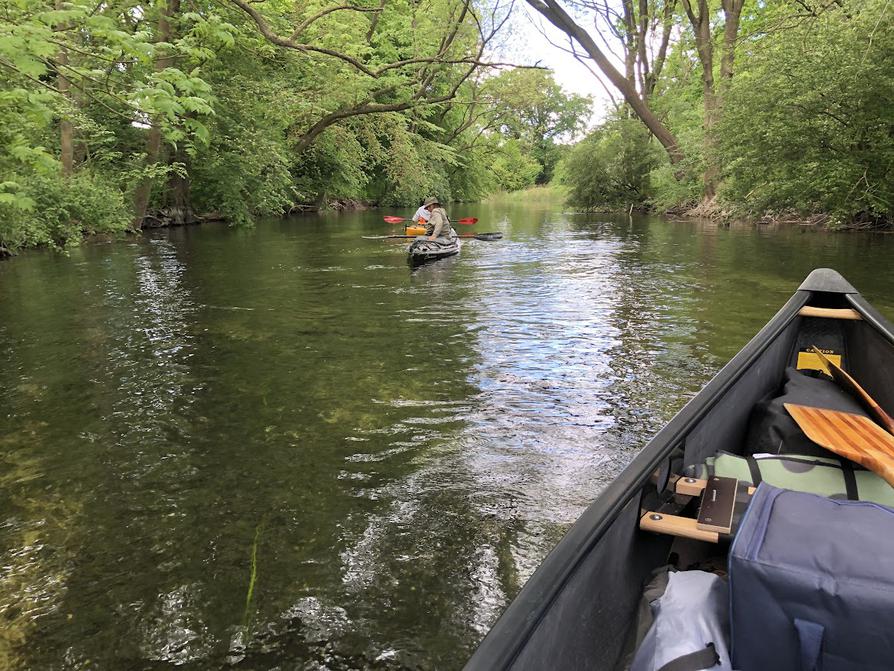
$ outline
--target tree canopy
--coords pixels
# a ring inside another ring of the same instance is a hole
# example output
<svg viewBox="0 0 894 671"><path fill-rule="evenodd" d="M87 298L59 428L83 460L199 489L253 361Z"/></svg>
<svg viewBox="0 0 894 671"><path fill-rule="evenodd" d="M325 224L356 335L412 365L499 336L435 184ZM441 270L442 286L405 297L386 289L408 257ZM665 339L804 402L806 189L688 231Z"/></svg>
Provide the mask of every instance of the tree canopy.
<svg viewBox="0 0 894 671"><path fill-rule="evenodd" d="M7 250L34 244L63 245L86 232L114 231L159 223L184 223L204 214L246 223L259 216L347 201L408 205L433 192L446 199L476 200L494 189L528 185L556 162L548 152L558 132L542 125L556 122L566 134L581 126L589 111L578 97L564 95L547 72L536 67L515 71L495 58L495 42L513 7L502 0L360 0L356 3L228 0L110 0L14 0L0 14L0 170L0 247ZM516 86L532 88L532 81L550 95L520 123ZM528 155L533 146L541 151L532 164Z"/></svg>
<svg viewBox="0 0 894 671"><path fill-rule="evenodd" d="M885 0L769 3L737 0L617 0L575 0L566 3L572 14L557 0L528 0L530 5L567 34L573 51L620 92L623 101L585 143L594 151L573 151L564 174L578 205L583 207L644 206L693 206L701 199L701 210L754 217L773 216L819 217L831 224L891 225L894 220L894 175L891 150L894 124L894 57L891 8ZM617 119L636 118L666 151L658 166L643 160L643 151L629 152L630 130ZM625 198L608 184L630 183L631 170L645 171ZM607 154L616 144L631 159L619 162ZM593 173L606 174L606 180L594 180Z"/></svg>

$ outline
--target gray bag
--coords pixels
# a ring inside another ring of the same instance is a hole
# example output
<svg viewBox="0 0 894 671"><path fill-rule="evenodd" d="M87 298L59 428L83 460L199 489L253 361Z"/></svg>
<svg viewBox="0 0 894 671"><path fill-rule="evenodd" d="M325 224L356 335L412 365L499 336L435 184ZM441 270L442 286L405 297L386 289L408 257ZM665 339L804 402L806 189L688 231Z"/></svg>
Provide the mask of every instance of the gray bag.
<svg viewBox="0 0 894 671"><path fill-rule="evenodd" d="M715 671L731 671L728 652L728 592L726 582L715 574L693 570L680 572L670 571L657 577L664 578L663 593L650 600L652 622L630 666L630 671L696 671L704 669ZM654 580L645 593L656 591Z"/></svg>
<svg viewBox="0 0 894 671"><path fill-rule="evenodd" d="M739 528L729 554L732 656L733 666L742 671L879 671L894 668L894 509L868 502L835 500L817 495L778 489L764 483L758 487Z"/></svg>

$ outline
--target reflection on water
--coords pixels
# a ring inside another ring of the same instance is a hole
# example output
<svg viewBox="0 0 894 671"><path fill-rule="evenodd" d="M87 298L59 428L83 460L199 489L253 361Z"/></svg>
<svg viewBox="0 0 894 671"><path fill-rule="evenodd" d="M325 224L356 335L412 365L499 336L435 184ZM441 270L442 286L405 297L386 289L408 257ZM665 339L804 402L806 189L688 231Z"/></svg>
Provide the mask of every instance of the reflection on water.
<svg viewBox="0 0 894 671"><path fill-rule="evenodd" d="M835 266L890 316L894 278L882 273L894 244L889 236L806 233L788 228L732 228L648 219L583 218L545 209L478 207L456 214L481 218L480 229L504 231L502 242L467 241L460 256L410 270L404 244L360 239L382 227L373 213L267 222L251 232L211 226L156 232L141 240L77 249L68 257L34 252L0 265L0 617L0 668L155 668L457 669L572 521L669 417L768 320L813 266Z"/></svg>

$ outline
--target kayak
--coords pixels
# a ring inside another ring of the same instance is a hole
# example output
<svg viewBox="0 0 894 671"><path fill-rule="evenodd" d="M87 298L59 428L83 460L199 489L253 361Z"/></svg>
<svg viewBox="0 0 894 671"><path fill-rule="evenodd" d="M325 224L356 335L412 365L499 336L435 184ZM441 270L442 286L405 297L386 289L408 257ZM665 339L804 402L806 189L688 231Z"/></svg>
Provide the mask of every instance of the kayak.
<svg viewBox="0 0 894 671"><path fill-rule="evenodd" d="M407 249L408 253L408 258L411 264L415 265L452 256L459 253L462 245L461 241L458 237L444 238L438 238L434 240L430 240L425 237L419 237L410 244Z"/></svg>
<svg viewBox="0 0 894 671"><path fill-rule="evenodd" d="M405 226L405 234L408 235L420 236L426 234L426 226L410 225Z"/></svg>
<svg viewBox="0 0 894 671"><path fill-rule="evenodd" d="M845 473L845 461L820 457L787 457L781 442L776 454L763 454L757 444L770 407L797 396L795 381L832 386L827 392L847 396L832 380L820 374L813 344L856 379L881 407L894 411L894 328L834 269L815 269L804 281L791 298L745 347L645 445L639 454L581 515L496 622L465 666L466 671L540 669L628 669L633 655L646 654L640 622L644 590L660 567L675 563L676 569L694 574L692 559L712 558L733 599L725 602L732 625L732 666L748 671L748 664L735 660L748 652L736 637L745 635L735 620L735 523L715 528L701 524L709 485L720 472L722 463L741 462L736 483L749 482L747 505L754 506L768 486L811 493L806 479L815 468L779 468L780 481L771 481L764 459L797 459ZM874 502L892 507L890 484L876 481ZM801 544L790 553L817 551L816 547L835 542L834 534L826 534L818 544ZM701 612L697 594L690 595L689 609L678 610L694 621ZM803 433L790 435L797 445L820 449ZM849 489L847 497L815 491L810 495L817 499L852 498ZM776 630L781 635L796 635L791 623ZM822 650L843 640L829 638L827 627ZM837 547L835 557L847 558L850 547ZM752 598L766 598L764 591L752 590ZM879 477L872 471L860 470L861 477ZM766 616L782 611L764 605ZM791 424L793 414L783 417L797 431L802 424ZM674 635L684 638L685 622ZM741 522L743 530L748 520L747 507ZM887 536L867 533L864 537L880 539ZM784 542L788 536L781 533L774 542ZM710 664L678 668L709 668ZM760 615L749 624L760 625ZM760 464L756 476L751 464ZM823 606L833 608L832 597ZM698 521L691 516L698 507Z"/></svg>

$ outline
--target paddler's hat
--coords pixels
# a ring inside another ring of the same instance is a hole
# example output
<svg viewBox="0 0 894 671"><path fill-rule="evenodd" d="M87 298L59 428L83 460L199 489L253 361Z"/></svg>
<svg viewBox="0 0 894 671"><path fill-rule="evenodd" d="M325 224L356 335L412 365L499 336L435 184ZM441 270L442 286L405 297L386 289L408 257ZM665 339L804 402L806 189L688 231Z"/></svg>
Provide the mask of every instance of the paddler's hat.
<svg viewBox="0 0 894 671"><path fill-rule="evenodd" d="M441 205L436 197L429 197L424 201L423 206L427 208L428 207L432 205Z"/></svg>

